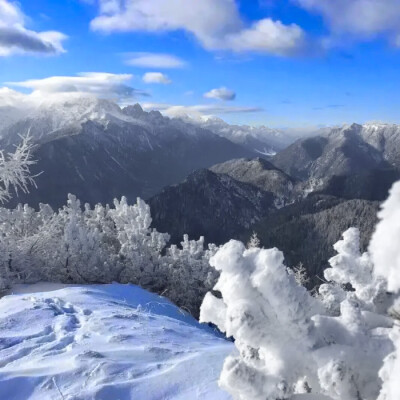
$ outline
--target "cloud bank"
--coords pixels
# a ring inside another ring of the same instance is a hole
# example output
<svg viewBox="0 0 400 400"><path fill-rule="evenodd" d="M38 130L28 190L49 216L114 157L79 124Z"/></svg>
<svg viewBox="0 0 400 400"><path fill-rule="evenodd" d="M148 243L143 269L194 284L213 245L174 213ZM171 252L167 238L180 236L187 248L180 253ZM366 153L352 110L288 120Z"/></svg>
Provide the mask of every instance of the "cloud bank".
<svg viewBox="0 0 400 400"><path fill-rule="evenodd" d="M206 49L212 51L230 51L238 53L248 52L283 56L314 55L332 47L344 46L349 42L375 39L381 37L388 38L391 43L400 47L400 0L291 0L292 3L312 14L322 16L329 30L327 34L313 39L298 24L285 24L281 21L267 17L248 23L239 11L237 0L97 0L98 14L91 22L91 29L105 33L130 31L155 33L160 32L184 31L190 33Z"/></svg>
<svg viewBox="0 0 400 400"><path fill-rule="evenodd" d="M262 19L250 25L246 24L239 12L237 4L234 0L99 0L99 15L90 23L93 30L111 33L116 31L125 32L123 31L164 32L181 30L191 33L207 50L228 50L236 52L256 52L287 56L295 55L303 51L306 44L305 34L301 28L295 24L287 25L269 18Z"/></svg>
<svg viewBox="0 0 400 400"><path fill-rule="evenodd" d="M293 0L303 8L311 12L321 15L330 27L333 35L339 35L350 34L353 39L367 40L375 38L381 35L388 37L391 42L400 46L400 0Z"/></svg>
<svg viewBox="0 0 400 400"><path fill-rule="evenodd" d="M11 104L22 100L35 102L36 101L48 98L50 96L58 96L67 94L88 95L115 100L117 102L141 96L146 96L147 94L128 85L133 76L129 74L122 74L100 73L88 72L90 73L81 73L76 76L55 76L42 79L29 80L18 82L10 82L6 83L7 86L18 87L31 90L31 93L27 95L6 87L0 88L0 106L2 101L6 104L4 99L8 97Z"/></svg>
<svg viewBox="0 0 400 400"><path fill-rule="evenodd" d="M142 108L148 111L153 110L157 110L170 117L179 117L188 116L194 118L201 118L222 115L231 114L254 113L265 111L261 108L257 107L249 107L231 106L215 104L213 105L192 105L188 106L182 105L177 105L158 103L142 103Z"/></svg>
<svg viewBox="0 0 400 400"><path fill-rule="evenodd" d="M26 18L22 11L19 7L17 3L12 3L6 0L0 0L0 56L9 56L15 54L24 54L28 53L54 55L65 51L61 43L68 37L62 33L56 31L36 32L25 28L25 22Z"/></svg>

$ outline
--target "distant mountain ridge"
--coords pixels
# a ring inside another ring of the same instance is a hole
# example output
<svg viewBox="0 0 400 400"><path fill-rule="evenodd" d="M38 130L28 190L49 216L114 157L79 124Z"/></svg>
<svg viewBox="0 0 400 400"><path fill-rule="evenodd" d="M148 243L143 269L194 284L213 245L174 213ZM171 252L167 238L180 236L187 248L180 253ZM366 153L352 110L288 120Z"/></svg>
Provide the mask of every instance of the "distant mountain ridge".
<svg viewBox="0 0 400 400"><path fill-rule="evenodd" d="M192 190L188 189L187 182L173 187L174 198L163 196L170 191L165 189L149 201L155 216L154 227L173 225L175 239L188 230L196 237L202 235L218 239L218 245L233 237L246 242L254 230L258 234L263 246L280 248L284 251L289 267L304 262L310 274L314 277L326 267L326 261L334 254L332 246L339 239L342 232L353 225L361 229L363 250L368 242L375 225L379 202L386 199L391 185L400 178L400 170L397 157L400 152L400 127L396 125L377 124L353 125L330 129L317 136L300 139L267 161L261 158L232 160L209 167L212 172L249 186L243 186L243 191L250 187L260 190L260 196L267 194L274 200L270 207L259 210L254 207L250 226L237 225L232 232L226 232L220 220L228 220L243 207L238 197L232 197L225 203L226 194L210 181L199 178L195 184L199 187L207 186L207 191L203 192L202 202L196 205L196 212L187 218L189 211L185 207L185 200L192 197ZM210 204L225 204L219 208L217 219ZM313 285L319 283L313 278ZM241 197L247 196L242 192Z"/></svg>
<svg viewBox="0 0 400 400"><path fill-rule="evenodd" d="M75 193L84 203L112 202L113 198L125 195L129 198L141 197L145 199L160 191L163 187L181 181L192 171L234 158L256 155L246 149L196 125L189 124L181 120L164 117L157 111L146 112L138 105L121 108L111 101L93 98L77 98L45 103L41 106L28 112L16 122L0 129L1 145L6 148L11 146L21 139L19 135L30 135L37 144L35 156L39 163L32 168L33 175L44 171L36 180L38 188L14 198L7 206L13 206L19 202L27 202L35 207L40 203L49 203L55 207L59 207L65 203L68 193Z"/></svg>
<svg viewBox="0 0 400 400"><path fill-rule="evenodd" d="M273 157L272 163L293 177L303 180L312 178L317 179L324 179L335 176L355 174L375 169L400 168L400 126L385 124L367 124L363 125L354 124L329 130L326 134L298 140Z"/></svg>
<svg viewBox="0 0 400 400"><path fill-rule="evenodd" d="M231 125L219 118L214 117L197 123L204 128L208 129L214 133L246 148L263 156L271 157L292 143L295 139L295 138L280 130L269 128L265 126Z"/></svg>
<svg viewBox="0 0 400 400"><path fill-rule="evenodd" d="M152 213L153 225L160 231L168 231L171 236L171 242L179 243L184 233L197 238L202 235L206 237L207 242L223 243L253 225L275 208L274 202L275 198L274 194L259 189L251 184L238 181L225 174L219 174L209 170L203 169L190 174L182 183L165 188L157 195L148 200Z"/></svg>
<svg viewBox="0 0 400 400"><path fill-rule="evenodd" d="M297 194L295 188L297 181L276 167L268 161L259 157L254 159L240 159L232 160L213 166L209 169L215 173L227 175L238 181L252 185L263 191L272 193L274 197L274 204L276 208L280 208L294 201Z"/></svg>

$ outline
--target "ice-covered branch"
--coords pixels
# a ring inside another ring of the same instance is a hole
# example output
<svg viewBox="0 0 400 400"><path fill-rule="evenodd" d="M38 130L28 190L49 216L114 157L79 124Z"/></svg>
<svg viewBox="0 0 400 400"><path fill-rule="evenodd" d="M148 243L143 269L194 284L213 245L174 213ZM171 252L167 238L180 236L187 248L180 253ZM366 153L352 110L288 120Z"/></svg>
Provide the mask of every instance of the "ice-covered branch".
<svg viewBox="0 0 400 400"><path fill-rule="evenodd" d="M35 183L29 168L37 162L33 158L33 153L34 145L30 137L28 136L22 138L22 142L16 147L15 151L6 153L6 152L0 149L0 202L4 202L10 199L11 195L11 189L14 189L16 193L20 190L24 192L28 192L28 187L30 184L34 185Z"/></svg>

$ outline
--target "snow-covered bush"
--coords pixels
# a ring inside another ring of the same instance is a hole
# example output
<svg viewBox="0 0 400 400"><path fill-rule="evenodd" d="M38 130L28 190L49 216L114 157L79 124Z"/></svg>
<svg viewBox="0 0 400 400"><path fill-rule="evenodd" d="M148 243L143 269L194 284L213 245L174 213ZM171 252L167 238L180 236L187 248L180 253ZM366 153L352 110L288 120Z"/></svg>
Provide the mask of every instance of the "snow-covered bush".
<svg viewBox="0 0 400 400"><path fill-rule="evenodd" d="M338 241L333 247L339 253L328 261L332 267L324 270L324 278L331 283L321 285L319 289L320 298L329 310L340 305L346 298L358 304L363 310L367 310L375 312L383 312L387 310L386 280L374 276L374 270L372 261L368 252L360 254L360 233L358 229L354 228L349 228L343 235L343 240ZM336 300L332 301L333 293Z"/></svg>
<svg viewBox="0 0 400 400"><path fill-rule="evenodd" d="M174 245L167 249L166 254L163 260L167 282L167 287L164 293L167 297L173 298L176 304L185 308L197 315L202 301L206 293L214 287L218 277L218 273L210 266L209 261L212 256L216 253L217 249L216 245L209 245L207 250L204 247L204 238L202 237L197 241L190 241L188 235L185 234L180 248Z"/></svg>
<svg viewBox="0 0 400 400"><path fill-rule="evenodd" d="M369 253L360 254L359 231L352 228L343 234L343 239L333 246L338 254L329 261L331 267L323 273L328 283L321 285L318 295L313 297L296 281L295 274L286 269L282 253L276 249L247 248L240 242L232 241L223 246L209 262L221 273L215 288L222 294L222 299L207 293L201 308L200 321L214 323L224 332L235 339L236 353L226 359L219 383L237 400L275 400L290 399L299 393L303 399L325 398L335 400L400 400L400 339L399 323L393 315L400 316L400 300L394 301L400 288L400 184L396 184L378 216L381 220L371 242Z"/></svg>
<svg viewBox="0 0 400 400"><path fill-rule="evenodd" d="M316 344L311 317L321 311L322 307L316 299L309 295L304 287L298 285L293 274L289 274L283 264L283 254L276 249L269 250L253 248L247 250L243 244L237 241L231 241L220 249L210 262L221 274L215 289L221 292L223 299L219 299L208 293L201 308L200 321L214 323L229 336L233 336L239 353L227 359L221 376L221 385L239 399L284 399L294 392L294 385L307 377L311 361L309 352Z"/></svg>
<svg viewBox="0 0 400 400"><path fill-rule="evenodd" d="M180 249L176 246L166 247L170 236L151 228L151 216L149 206L139 198L135 205L129 205L126 198L114 201L114 207L96 205L93 209L88 205L82 206L79 199L69 194L67 204L56 213L47 205L41 205L38 211L26 206L19 206L13 210L0 208L0 290L7 287L10 283L43 281L73 283L108 283L113 282L134 283L157 293L163 293L173 301L196 315L206 292L212 288L217 278L217 273L209 264L209 259L216 252L216 247L211 245L205 250L203 237L198 241L190 241L186 235Z"/></svg>
<svg viewBox="0 0 400 400"><path fill-rule="evenodd" d="M158 232L150 227L152 221L149 206L139 198L134 206L129 206L124 196L121 201L115 200L114 203L115 208L110 209L108 213L114 223L116 236L120 244L119 254L125 266L121 272L119 280L123 282L131 282L156 291L162 288L165 275L161 267L162 263L162 251L165 247L169 239L169 235Z"/></svg>

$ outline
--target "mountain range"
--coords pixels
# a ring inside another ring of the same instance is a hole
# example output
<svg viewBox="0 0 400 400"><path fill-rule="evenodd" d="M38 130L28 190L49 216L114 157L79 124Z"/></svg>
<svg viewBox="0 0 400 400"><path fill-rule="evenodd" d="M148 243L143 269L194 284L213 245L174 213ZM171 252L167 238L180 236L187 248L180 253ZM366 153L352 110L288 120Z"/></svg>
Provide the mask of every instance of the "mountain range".
<svg viewBox="0 0 400 400"><path fill-rule="evenodd" d="M35 156L38 161L32 171L36 177L37 189L28 194L22 193L8 204L12 206L19 202L27 202L35 206L42 202L48 203L55 207L59 207L65 203L68 193L75 193L82 201L94 204L112 202L113 198L124 195L133 200L137 197L147 198L159 192L164 186L179 182L195 170L237 157L255 156L255 153L195 124L190 124L181 120L163 117L158 111L144 112L138 104L122 108L110 101L92 98L80 98L73 101L67 100L43 104L15 122L0 129L1 144L3 148L8 148L20 140L19 135L30 135L37 145Z"/></svg>
<svg viewBox="0 0 400 400"><path fill-rule="evenodd" d="M219 118L213 117L215 118L209 118L203 121L198 121L197 123L204 128L210 130L216 134L244 147L253 152L255 152L262 156L271 157L281 150L285 148L292 143L296 139L295 136L288 134L282 130L272 129L265 126L231 125Z"/></svg>
<svg viewBox="0 0 400 400"><path fill-rule="evenodd" d="M165 117L157 111L145 112L139 104L121 107L109 100L85 97L44 102L39 106L22 111L11 106L0 110L3 120L0 129L0 145L7 150L19 140L19 135L30 135L36 144L35 157L38 161L32 171L36 176L37 188L12 200L7 206L12 207L19 202L26 202L34 206L44 202L58 208L65 203L68 192L77 195L84 203L109 203L116 197L126 196L132 201L139 196L150 203L154 228L171 233L171 242L179 243L185 232L193 238L205 236L207 242L223 243L233 237L247 241L254 230L258 234L263 246L276 246L284 250L290 267L304 261L314 277L324 268L324 263L333 252L332 245L348 226L360 226L364 244L371 235L380 201L384 200L392 183L400 178L400 126L380 123L356 124L321 130L318 135L304 137L294 141L279 131L264 127L232 126L219 119L213 118L203 121Z"/></svg>
<svg viewBox="0 0 400 400"><path fill-rule="evenodd" d="M355 124L331 130L322 135L300 139L268 160L260 158L232 160L210 167L210 171L258 189L260 198L267 195L274 201L259 211L256 203L242 202L248 193L240 192L235 194L235 201L225 201L226 196L216 183L211 191L209 178L204 173L195 180L190 177L181 184L165 189L150 200L154 218L154 226L158 228L171 227L173 240L177 242L184 232L189 232L196 237L202 235L219 244L234 237L246 242L253 232L257 233L262 245L266 247L277 247L284 251L288 265L293 267L303 262L312 277L311 285L319 284L315 277L327 267L327 260L334 255L333 245L347 228L354 226L360 228L362 237L361 246L364 251L373 231L380 202L386 199L391 186L400 176L396 153L393 149L400 146L400 127L393 125L360 125ZM251 209L253 223L248 227L249 218L242 224L240 218L235 219L236 225L233 233L226 221L230 221L233 215L247 215ZM194 203L196 196L195 188L206 187L202 192L205 198L198 202L194 213L187 207L180 207L181 204ZM219 212L215 213L211 204L220 204Z"/></svg>

